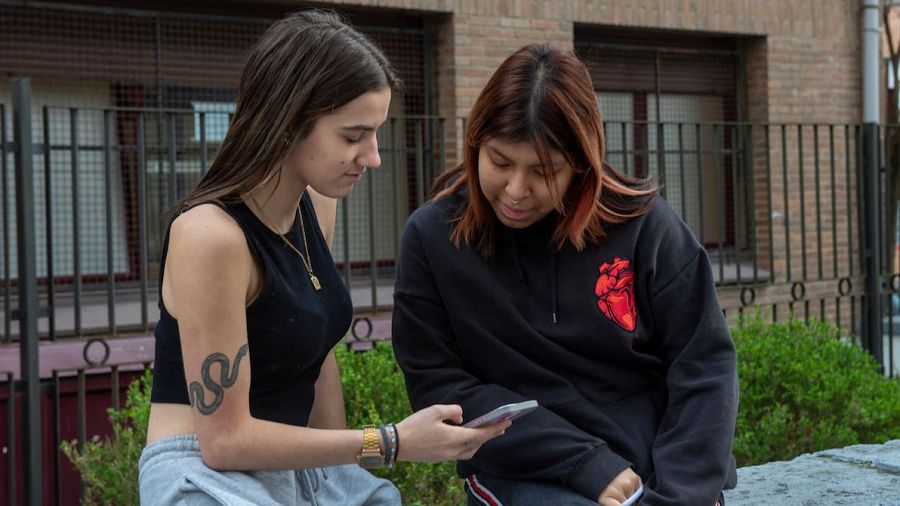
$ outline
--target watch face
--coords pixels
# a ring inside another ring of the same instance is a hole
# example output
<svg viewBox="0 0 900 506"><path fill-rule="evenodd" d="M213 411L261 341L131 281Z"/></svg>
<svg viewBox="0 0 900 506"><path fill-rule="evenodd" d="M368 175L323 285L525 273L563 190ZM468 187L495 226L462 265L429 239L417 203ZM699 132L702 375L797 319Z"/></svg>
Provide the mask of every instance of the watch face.
<svg viewBox="0 0 900 506"><path fill-rule="evenodd" d="M364 468L376 468L382 465L383 461L383 457L379 455L375 455L373 456L364 456L360 457L359 461L359 465Z"/></svg>

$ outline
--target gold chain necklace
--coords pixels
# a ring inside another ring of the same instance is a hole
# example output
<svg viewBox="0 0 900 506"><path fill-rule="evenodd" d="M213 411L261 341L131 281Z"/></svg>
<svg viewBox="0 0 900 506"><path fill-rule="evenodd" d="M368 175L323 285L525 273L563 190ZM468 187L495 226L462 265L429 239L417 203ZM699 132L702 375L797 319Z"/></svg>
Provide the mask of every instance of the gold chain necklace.
<svg viewBox="0 0 900 506"><path fill-rule="evenodd" d="M298 204L298 214L300 219L302 239L303 237L304 247L307 252L306 256L296 247L288 239L285 235L277 231L274 227L269 224L268 218L262 208L252 196L251 199L259 211L263 224L278 235L286 245L290 247L300 258L308 274L311 283L316 291L320 291L322 286L318 278L314 273L311 262L311 255L309 255L309 249L306 236L302 210Z"/></svg>

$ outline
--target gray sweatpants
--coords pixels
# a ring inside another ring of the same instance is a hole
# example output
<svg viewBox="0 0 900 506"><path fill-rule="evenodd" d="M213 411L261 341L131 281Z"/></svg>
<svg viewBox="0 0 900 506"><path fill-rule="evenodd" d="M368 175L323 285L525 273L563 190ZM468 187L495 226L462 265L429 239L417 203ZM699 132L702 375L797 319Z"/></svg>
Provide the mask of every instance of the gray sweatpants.
<svg viewBox="0 0 900 506"><path fill-rule="evenodd" d="M357 465L348 465L302 470L240 472L236 471L219 472L208 467L202 461L198 442L195 435L179 435L155 441L144 449L139 464L139 480L141 505L220 505L237 506L300 505L321 506L344 505L401 505L400 493L389 481L377 478Z"/></svg>

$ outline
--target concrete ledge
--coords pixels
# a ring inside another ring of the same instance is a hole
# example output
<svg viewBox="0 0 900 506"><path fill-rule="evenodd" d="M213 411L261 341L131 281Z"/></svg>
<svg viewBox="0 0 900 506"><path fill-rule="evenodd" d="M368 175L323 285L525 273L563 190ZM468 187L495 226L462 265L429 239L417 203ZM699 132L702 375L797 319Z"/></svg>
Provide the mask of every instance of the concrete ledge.
<svg viewBox="0 0 900 506"><path fill-rule="evenodd" d="M789 506L848 505L889 506L900 506L900 440L894 440L881 445L859 445L802 455L792 460L742 468L738 470L738 487L725 493L726 506L742 506L776 504Z"/></svg>

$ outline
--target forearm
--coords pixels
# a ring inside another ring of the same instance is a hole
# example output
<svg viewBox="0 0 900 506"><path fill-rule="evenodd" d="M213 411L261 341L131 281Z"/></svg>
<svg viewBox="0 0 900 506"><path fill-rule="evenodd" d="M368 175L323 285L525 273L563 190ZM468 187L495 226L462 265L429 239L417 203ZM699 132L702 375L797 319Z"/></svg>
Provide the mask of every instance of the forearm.
<svg viewBox="0 0 900 506"><path fill-rule="evenodd" d="M310 414L308 426L312 428L333 429L346 429L346 416L339 371L333 350L327 356L321 368L320 375L315 386L315 400Z"/></svg>
<svg viewBox="0 0 900 506"><path fill-rule="evenodd" d="M613 451L602 439L584 432L550 410L542 408L514 422L504 437L488 442L475 456L472 460L462 464L469 471L483 471L494 476L507 479L551 481L571 488L588 498L596 499L609 482L622 471L630 467L631 463Z"/></svg>
<svg viewBox="0 0 900 506"><path fill-rule="evenodd" d="M460 464L465 472L485 472L500 478L553 481L573 488L587 497L596 498L609 481L631 464L611 450L605 441L580 429L544 405L514 423L504 436L486 443L472 459ZM414 409L436 403L458 404L462 406L465 420L473 419L500 405L528 400L522 395L500 385L482 383L452 363L452 359L445 361L434 361L435 356L425 349L440 350L440 341L406 341L400 334L394 334L398 360L406 376L410 399ZM402 321L405 307L402 303L395 307L395 317ZM453 356L442 349L437 355L448 358ZM420 339L429 333L414 332Z"/></svg>
<svg viewBox="0 0 900 506"><path fill-rule="evenodd" d="M738 402L738 390L735 349L717 301L713 278L705 253L700 251L672 281L651 300L657 318L663 353L669 365L667 374L668 402L652 447L656 485L646 492L641 504L714 504L719 493L733 478L734 465L731 453Z"/></svg>
<svg viewBox="0 0 900 506"><path fill-rule="evenodd" d="M328 430L294 426L252 418L248 419L232 429L215 434L198 434L204 462L212 468L220 470L239 470L244 471L278 469L299 469L356 463L356 456L362 447L363 437L361 430Z"/></svg>
<svg viewBox="0 0 900 506"><path fill-rule="evenodd" d="M503 437L490 441L481 448L471 460L460 463L465 473L484 472L499 478L521 480L552 481L571 488L594 500L612 479L633 464L612 450L604 440L581 429L546 406L541 407L515 422ZM454 388L454 382L446 375L443 379L446 389L433 386L433 394L448 402L461 404L466 412L465 419L472 419L500 405L527 400L521 395L501 386L493 384L472 385L464 381L455 385L465 384L465 388ZM421 393L412 397L429 398L430 394ZM605 429L597 425L596 429L602 433Z"/></svg>
<svg viewBox="0 0 900 506"><path fill-rule="evenodd" d="M710 370L717 373L698 386L703 389L693 394L676 393L670 394L674 399L663 418L652 449L657 483L652 491L648 491L643 504L713 504L720 491L728 486L734 464L731 453L737 405L737 383L731 360L711 360L707 362Z"/></svg>

